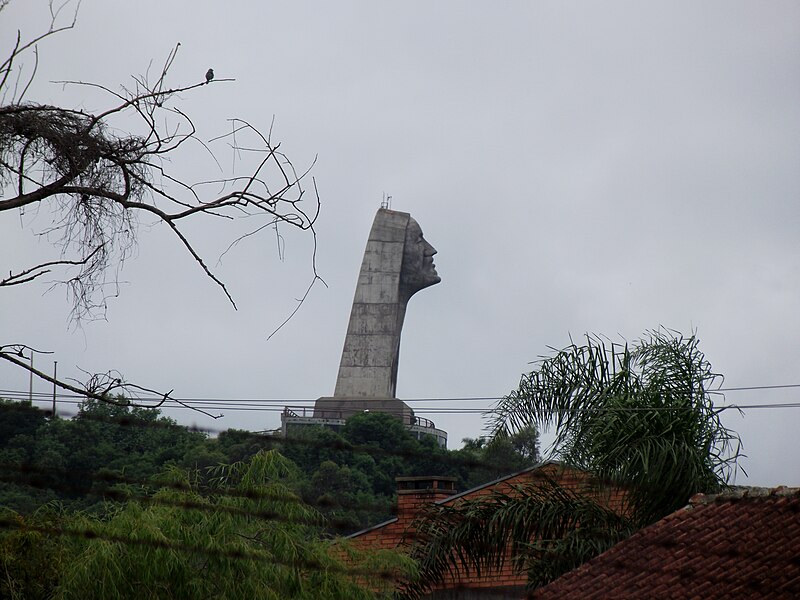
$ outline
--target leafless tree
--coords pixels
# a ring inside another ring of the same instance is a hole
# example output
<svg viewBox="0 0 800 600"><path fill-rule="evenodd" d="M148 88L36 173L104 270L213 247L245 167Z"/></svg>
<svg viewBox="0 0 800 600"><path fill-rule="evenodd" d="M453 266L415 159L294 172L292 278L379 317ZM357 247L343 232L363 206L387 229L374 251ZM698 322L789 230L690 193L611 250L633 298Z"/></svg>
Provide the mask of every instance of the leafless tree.
<svg viewBox="0 0 800 600"><path fill-rule="evenodd" d="M116 90L94 83L67 80L63 85L80 86L105 95L109 107L95 112L42 104L26 99L39 63L39 44L74 27L80 3L50 1L51 20L47 30L26 42L19 31L13 48L0 66L0 213L13 214L34 210L52 215L52 222L35 233L51 240L57 255L51 260L0 273L0 287L24 285L49 273L68 289L75 322L104 315L110 288L115 291L119 269L134 247L140 217L166 225L208 278L218 286L235 308L233 297L186 234L185 223L200 219L238 225L230 235L231 247L243 239L265 231L280 236L279 228L286 226L306 231L315 241L314 224L320 208L315 184L312 198L307 198L302 184L310 170L298 172L271 136L242 119L229 119L229 133L205 142L200 140L191 117L179 107L182 98L207 86L232 81L198 73L198 82L175 86L167 81L181 44L176 45L156 75L133 76L133 84ZM25 356L34 350L25 344L0 342L0 357L67 390L106 401L112 392L136 396L138 392L154 392L127 382L115 372L89 376L88 381L78 385L56 380L30 366ZM223 144L237 156L249 157L250 171L194 182L188 182L174 171L186 146L199 143L213 159L213 145ZM237 227L246 218L251 225L245 231ZM125 123L125 133L120 133L119 123ZM169 394L158 394L163 404ZM1 12L9 0L0 0Z"/></svg>

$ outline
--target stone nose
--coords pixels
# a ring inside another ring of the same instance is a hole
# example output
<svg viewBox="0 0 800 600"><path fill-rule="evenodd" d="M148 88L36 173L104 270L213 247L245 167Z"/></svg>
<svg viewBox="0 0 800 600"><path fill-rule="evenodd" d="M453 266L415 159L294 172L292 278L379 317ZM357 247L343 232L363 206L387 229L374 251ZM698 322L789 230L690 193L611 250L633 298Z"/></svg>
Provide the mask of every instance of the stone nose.
<svg viewBox="0 0 800 600"><path fill-rule="evenodd" d="M425 244L424 256L432 256L436 254L438 252L430 243L426 241Z"/></svg>

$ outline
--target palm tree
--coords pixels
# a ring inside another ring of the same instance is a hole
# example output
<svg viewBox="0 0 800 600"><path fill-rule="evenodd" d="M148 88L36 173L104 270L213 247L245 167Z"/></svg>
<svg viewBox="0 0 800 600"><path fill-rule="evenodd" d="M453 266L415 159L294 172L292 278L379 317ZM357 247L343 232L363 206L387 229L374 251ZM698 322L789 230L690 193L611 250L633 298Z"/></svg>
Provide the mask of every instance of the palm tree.
<svg viewBox="0 0 800 600"><path fill-rule="evenodd" d="M413 552L424 576L421 584L408 588L412 597L457 568L479 572L503 564L509 555L519 569L527 569L530 588L542 585L607 549L620 540L685 505L693 493L717 491L726 486L735 472L741 447L738 435L721 424L719 407L711 400L722 381L699 349L697 336L686 337L663 328L649 332L633 345L608 343L601 337L588 335L583 345L574 344L539 361L537 370L523 376L518 388L499 402L491 413L490 430L493 435L508 435L528 427L554 431L555 439L548 452L551 458L588 475L581 489L561 487L557 481L548 478L517 488L510 494L498 492L454 506L434 506L417 522L418 543ZM613 506L600 501L599 487L625 489L625 506Z"/></svg>

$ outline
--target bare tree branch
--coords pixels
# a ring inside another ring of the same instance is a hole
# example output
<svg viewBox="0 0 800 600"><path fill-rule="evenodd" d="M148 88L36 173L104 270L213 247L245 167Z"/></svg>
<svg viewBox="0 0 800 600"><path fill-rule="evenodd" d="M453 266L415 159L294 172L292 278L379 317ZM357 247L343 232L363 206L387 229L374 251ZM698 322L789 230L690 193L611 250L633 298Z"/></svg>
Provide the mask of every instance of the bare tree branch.
<svg viewBox="0 0 800 600"><path fill-rule="evenodd" d="M103 246L95 267L80 274L82 294L75 295L77 319L89 317L100 304L91 296L102 291L108 266L122 262L136 240L135 214L147 214L166 224L207 276L222 289L235 308L235 302L223 282L213 273L182 230L181 221L205 214L234 220L267 216L270 224L285 225L312 232L319 209L319 197L314 197L310 211L304 209L305 197L302 182L310 170L298 173L278 145L247 121L233 119L235 135L250 135L257 145L245 145L236 140L231 148L261 155L248 176L234 175L190 184L169 173L162 157L171 157L189 140L197 141L210 151L209 146L198 139L192 119L177 107L167 105L175 96L208 85L206 81L167 89L165 79L180 47L172 50L155 84L149 85L145 76L134 78L134 89L118 93L103 85L70 80L62 84L85 86L110 95L118 101L114 106L96 114L46 105L14 103L0 107L0 183L18 192L0 199L0 212L27 207L52 200L61 216L60 225L49 229L47 233L61 232L61 253L76 252L75 263L87 262L87 255ZM138 136L112 134L112 118L125 114L137 117L142 128ZM212 183L224 191L208 198L204 193ZM273 191L266 182L270 176L278 177ZM228 141L230 133L210 141Z"/></svg>
<svg viewBox="0 0 800 600"><path fill-rule="evenodd" d="M27 283L51 271L48 267L70 265L84 265L92 259L102 248L98 247L83 259L78 261L64 260L58 260L46 262L24 270L13 275L10 271L8 277L0 281L0 287L16 285Z"/></svg>
<svg viewBox="0 0 800 600"><path fill-rule="evenodd" d="M315 223L321 207L318 192L306 199L303 183L315 161L305 170L297 170L272 137L272 122L266 135L248 121L231 118L231 132L203 141L191 116L179 107L182 97L234 79L203 77L193 83L174 84L171 79L181 44L174 46L152 80L150 63L145 74L132 77L132 84L115 89L99 83L74 80L55 82L67 87L78 87L101 97L106 105L98 110L75 109L37 103L26 99L39 66L39 43L76 26L80 0L50 1L50 23L45 31L26 42L20 31L9 54L0 65L0 214L15 211L47 214L53 220L33 231L57 247L62 257L33 265L0 268L8 273L0 288L28 284L48 273L65 272L55 283L67 285L74 323L105 316L109 284L118 289L120 269L136 244L140 218L164 224L209 279L221 289L235 310L236 304L224 282L209 267L202 250L188 234L187 223L207 217L219 218L220 237L232 239L224 253L270 227L281 242L280 226L308 232L316 249ZM0 345L0 357L61 388L107 403L114 394L128 394L134 398L147 389L125 381L117 372L89 375L84 385L57 380L25 363L23 354L28 345ZM221 175L189 182L174 169L192 143L201 146ZM214 155L214 147L220 144L246 164L246 174L226 172ZM299 307L319 277L312 257L313 280ZM32 67L25 69L21 58L32 53ZM155 393L161 398L158 407L170 398L168 394ZM0 12L9 2L0 0ZM245 227L244 218L255 222ZM66 11L71 16L62 24Z"/></svg>
<svg viewBox="0 0 800 600"><path fill-rule="evenodd" d="M63 389L88 398L111 404L121 404L114 399L113 395L123 395L127 398L133 398L132 402L125 400L124 405L158 408L168 400L172 391L163 394L125 381L119 373L113 371L97 374L91 374L85 384L71 384L56 378L32 366L29 358L25 356L25 352L32 353L43 353L24 344L8 344L0 346L0 359L8 361L42 379ZM156 394L161 399L155 403L138 403L134 400L139 397L140 393Z"/></svg>
<svg viewBox="0 0 800 600"><path fill-rule="evenodd" d="M49 28L43 33L23 44L21 31L17 31L17 40L14 48L0 66L0 92L0 102L5 103L6 86L8 79L14 68L14 61L29 48L35 48L40 41L59 33L75 27L80 6L81 0L76 1L71 22L63 26L57 26L58 18L61 12L71 4L73 0L65 0L62 4L57 6L50 0L49 5L51 17ZM38 55L37 55L34 69L29 77L29 82L25 87L22 94L12 96L10 104L20 103L34 78L38 64ZM10 0L4 0L0 5L0 12L7 6Z"/></svg>

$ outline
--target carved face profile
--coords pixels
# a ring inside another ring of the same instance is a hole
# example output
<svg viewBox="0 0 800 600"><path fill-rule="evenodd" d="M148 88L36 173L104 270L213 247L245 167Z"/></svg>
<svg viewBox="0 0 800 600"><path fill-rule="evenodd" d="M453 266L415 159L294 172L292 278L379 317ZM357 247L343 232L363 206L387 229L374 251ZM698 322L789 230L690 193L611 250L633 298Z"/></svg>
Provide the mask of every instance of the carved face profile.
<svg viewBox="0 0 800 600"><path fill-rule="evenodd" d="M424 238L421 228L414 218L410 218L406 230L400 285L402 290L409 296L420 290L440 282L441 279L436 271L432 258L438 251Z"/></svg>

